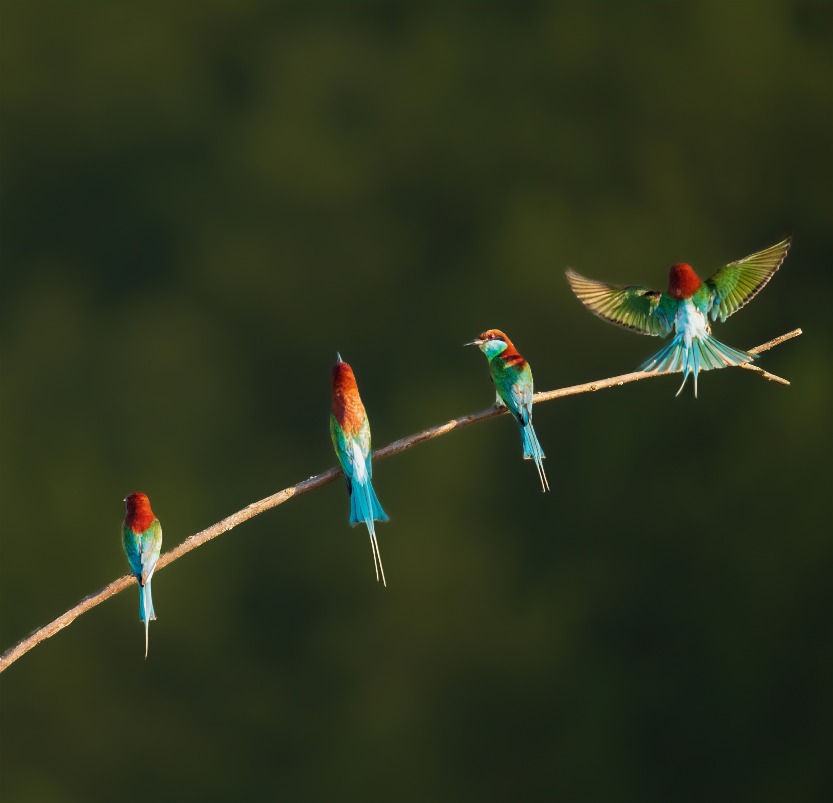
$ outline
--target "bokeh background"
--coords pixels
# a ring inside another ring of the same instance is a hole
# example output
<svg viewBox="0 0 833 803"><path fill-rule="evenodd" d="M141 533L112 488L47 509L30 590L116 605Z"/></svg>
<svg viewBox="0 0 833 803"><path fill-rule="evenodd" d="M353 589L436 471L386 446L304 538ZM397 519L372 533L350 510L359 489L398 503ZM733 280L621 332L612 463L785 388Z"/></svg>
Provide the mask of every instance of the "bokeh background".
<svg viewBox="0 0 833 803"><path fill-rule="evenodd" d="M377 446L492 403L483 355L459 346L487 327L505 328L531 363L541 390L632 371L661 344L602 324L572 298L562 273L568 265L596 278L663 286L670 263L688 260L703 274L793 234L789 260L757 300L715 332L725 342L746 349L798 326L805 335L765 355L762 366L793 381L788 389L741 371L711 372L676 399L677 378L655 380L535 407L553 493L542 496L511 421L497 418L376 464L376 489L392 520L379 533L389 588L375 584L367 535L348 527L348 499L340 481L267 512L158 573L149 660L145 661L135 588L96 608L0 676L2 792L7 801L433 800L820 801L833 799L833 548L830 531L833 160L833 7L829 2L541 3L4 2L0 5L2 225L2 407L0 649L7 647L128 569L118 537L126 493L149 493L170 547L233 511L335 464L328 433L330 368L338 348L356 370Z"/></svg>

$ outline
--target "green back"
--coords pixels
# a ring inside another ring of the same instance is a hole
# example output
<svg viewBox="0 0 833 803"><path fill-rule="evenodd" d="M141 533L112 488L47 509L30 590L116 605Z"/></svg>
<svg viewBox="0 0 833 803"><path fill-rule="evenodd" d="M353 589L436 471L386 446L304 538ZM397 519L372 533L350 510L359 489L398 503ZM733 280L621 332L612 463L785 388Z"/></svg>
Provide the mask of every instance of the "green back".
<svg viewBox="0 0 833 803"><path fill-rule="evenodd" d="M127 525L123 525L123 545L133 574L145 581L153 570L161 552L162 540L162 528L158 519L154 519L144 532L136 534Z"/></svg>

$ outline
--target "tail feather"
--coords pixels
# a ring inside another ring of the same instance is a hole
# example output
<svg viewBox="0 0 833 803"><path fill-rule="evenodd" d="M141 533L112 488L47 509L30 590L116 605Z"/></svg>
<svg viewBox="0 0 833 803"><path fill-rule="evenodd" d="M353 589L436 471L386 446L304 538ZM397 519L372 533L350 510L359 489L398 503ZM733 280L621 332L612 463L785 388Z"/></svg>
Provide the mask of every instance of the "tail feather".
<svg viewBox="0 0 833 803"><path fill-rule="evenodd" d="M671 371L681 371L684 375L683 382L676 395L680 394L690 373L694 375L695 391L695 399L697 395L697 381L700 370L704 371L745 364L753 361L758 356L728 346L709 335L691 338L688 342L684 332L676 334L670 343L640 366L638 370L648 373Z"/></svg>
<svg viewBox="0 0 833 803"><path fill-rule="evenodd" d="M381 506L369 478L365 483L352 482L350 521L352 526L372 520L387 522L389 518Z"/></svg>
<svg viewBox="0 0 833 803"><path fill-rule="evenodd" d="M140 617L145 626L145 648L146 646L145 656L147 659L149 642L149 621L157 619L155 613L152 600L151 585L151 581L149 577L145 582L144 586L140 586Z"/></svg>
<svg viewBox="0 0 833 803"><path fill-rule="evenodd" d="M363 522L367 527L370 538L377 583L381 575L382 582L386 587L386 581L375 531L374 521L388 521L388 517L382 508L375 493L371 482L368 477L364 483L352 482L351 503L350 524L354 526Z"/></svg>
<svg viewBox="0 0 833 803"><path fill-rule="evenodd" d="M543 492L550 490L550 488L542 462L545 457L545 455L536 435L531 420L526 425L520 424L524 459L533 459L537 469Z"/></svg>

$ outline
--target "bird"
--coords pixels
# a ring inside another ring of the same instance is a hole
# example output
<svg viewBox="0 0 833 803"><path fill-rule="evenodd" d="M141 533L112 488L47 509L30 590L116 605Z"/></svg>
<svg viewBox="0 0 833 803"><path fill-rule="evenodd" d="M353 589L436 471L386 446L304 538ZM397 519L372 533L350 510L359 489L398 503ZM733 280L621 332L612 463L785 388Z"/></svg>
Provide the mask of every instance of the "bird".
<svg viewBox="0 0 833 803"><path fill-rule="evenodd" d="M332 371L332 412L330 418L330 429L333 445L344 475L350 500L350 525L354 526L364 522L369 532L377 582L380 578L386 588L386 581L373 521L387 522L389 518L381 506L372 485L371 438L369 422L358 388L354 373L350 365L342 360L341 355L337 352L337 360Z"/></svg>
<svg viewBox="0 0 833 803"><path fill-rule="evenodd" d="M588 279L570 268L566 272L567 280L578 299L594 314L609 322L642 334L665 337L674 331L674 336L670 343L642 364L637 370L648 373L683 371L683 381L676 395L680 394L690 374L694 375L694 394L697 398L698 372L751 363L758 355L733 348L712 337L708 319L723 322L753 299L770 280L786 257L792 241L789 237L775 245L739 260L726 264L702 282L689 263L677 263L670 267L667 292L663 292L636 285L620 285Z"/></svg>
<svg viewBox="0 0 833 803"><path fill-rule="evenodd" d="M477 345L487 358L489 363L490 374L497 392L496 404L506 407L517 421L520 429L523 447L523 458L534 460L537 469L543 492L547 492L550 488L542 462L545 456L532 424L533 384L532 371L527 361L522 357L506 334L497 329L489 329L464 346Z"/></svg>
<svg viewBox="0 0 833 803"><path fill-rule="evenodd" d="M140 594L140 617L145 626L145 659L148 654L149 620L156 620L151 591L151 581L161 551L162 541L162 527L151 508L148 496L140 491L128 495L124 500L126 511L123 527L123 545L133 574L138 581Z"/></svg>

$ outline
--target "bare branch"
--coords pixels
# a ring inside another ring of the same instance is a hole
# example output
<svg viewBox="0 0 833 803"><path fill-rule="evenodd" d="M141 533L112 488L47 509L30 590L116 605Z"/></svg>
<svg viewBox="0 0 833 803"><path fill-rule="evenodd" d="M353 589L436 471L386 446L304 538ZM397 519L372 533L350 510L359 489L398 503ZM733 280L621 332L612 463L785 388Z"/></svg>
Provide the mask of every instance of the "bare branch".
<svg viewBox="0 0 833 803"><path fill-rule="evenodd" d="M788 380L766 371L755 365L747 363L740 366L742 368L749 370L758 372L765 379L789 386L791 384Z"/></svg>
<svg viewBox="0 0 833 803"><path fill-rule="evenodd" d="M299 495L306 493L331 482L342 474L341 469L331 468L250 505L188 538L176 547L160 557L156 568L157 572L180 557L244 522ZM4 671L19 658L38 644L62 630L82 614L137 582L132 575L125 575L87 597L50 623L34 632L0 656L0 672ZM480 412L460 417L396 441L375 451L372 456L377 460L402 452L418 444L481 421L489 419L507 412L503 407L493 406ZM574 386L536 393L533 399L534 403L590 392L673 373L669 371L660 373L635 372ZM761 353L802 334L802 329L797 329L747 351L753 354ZM785 384L790 382L751 365L744 365L740 367L758 371L764 378Z"/></svg>
<svg viewBox="0 0 833 803"><path fill-rule="evenodd" d="M802 330L798 328L756 347L751 348L747 351L752 354L758 354L764 352L773 348L788 340L792 339L802 334Z"/></svg>

